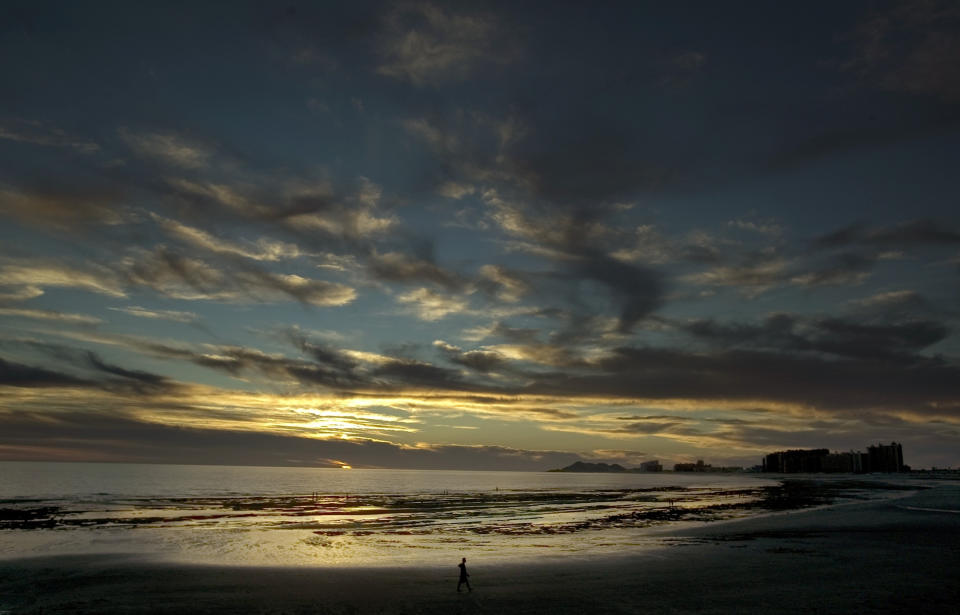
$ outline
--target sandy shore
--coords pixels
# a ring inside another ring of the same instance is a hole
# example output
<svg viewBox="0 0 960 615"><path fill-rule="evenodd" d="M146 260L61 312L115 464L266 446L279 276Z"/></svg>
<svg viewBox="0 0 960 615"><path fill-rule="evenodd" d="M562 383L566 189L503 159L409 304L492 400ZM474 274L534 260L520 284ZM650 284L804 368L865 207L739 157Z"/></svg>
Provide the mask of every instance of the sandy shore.
<svg viewBox="0 0 960 615"><path fill-rule="evenodd" d="M474 592L456 594L456 562L445 562L443 567L408 569L247 568L157 564L124 557L73 557L0 561L0 615L27 613L445 613L960 613L960 486L946 485L907 497L886 501L850 504L661 533L668 546L626 558L551 560L535 566L500 564L487 558L470 562Z"/></svg>

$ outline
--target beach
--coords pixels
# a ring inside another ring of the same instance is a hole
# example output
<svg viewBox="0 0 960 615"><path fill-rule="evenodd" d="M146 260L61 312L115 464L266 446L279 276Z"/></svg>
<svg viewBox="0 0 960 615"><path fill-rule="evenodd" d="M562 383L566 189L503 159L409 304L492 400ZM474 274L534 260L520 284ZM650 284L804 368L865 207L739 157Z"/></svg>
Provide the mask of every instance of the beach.
<svg viewBox="0 0 960 615"><path fill-rule="evenodd" d="M467 559L474 591L456 593L457 561L403 568L259 567L172 564L151 561L131 554L18 559L0 561L0 613L344 613L744 613L960 613L960 591L955 574L960 568L960 486L946 484L903 497L841 504L810 510L786 512L689 528L664 527L659 546L625 557L576 557L503 564L491 555Z"/></svg>

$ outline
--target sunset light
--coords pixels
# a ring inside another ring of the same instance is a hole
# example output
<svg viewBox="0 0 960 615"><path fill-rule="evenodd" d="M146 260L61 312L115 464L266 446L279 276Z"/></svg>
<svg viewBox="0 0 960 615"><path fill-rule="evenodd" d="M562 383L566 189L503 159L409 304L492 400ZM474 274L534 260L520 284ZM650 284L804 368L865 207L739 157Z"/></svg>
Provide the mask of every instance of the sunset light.
<svg viewBox="0 0 960 615"><path fill-rule="evenodd" d="M19 613L767 613L956 613L960 499L960 2L953 0L546 2L401 0L3 1L0 14L0 615Z"/></svg>

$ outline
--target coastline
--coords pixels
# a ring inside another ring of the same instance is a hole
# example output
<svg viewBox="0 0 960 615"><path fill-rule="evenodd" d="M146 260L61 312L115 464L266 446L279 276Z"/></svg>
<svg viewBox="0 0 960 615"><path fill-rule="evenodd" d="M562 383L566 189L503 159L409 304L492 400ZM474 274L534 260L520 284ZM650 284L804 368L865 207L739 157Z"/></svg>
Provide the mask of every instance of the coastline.
<svg viewBox="0 0 960 615"><path fill-rule="evenodd" d="M626 557L586 557L532 564L500 564L488 557L467 559L475 591L456 594L456 560L436 566L405 568L236 567L164 564L127 556L78 556L0 561L0 613L267 613L626 613L646 611L680 613L771 613L898 612L957 613L960 595L954 574L960 567L960 486L944 485L900 498L866 501L709 524L700 527L663 529L663 546Z"/></svg>

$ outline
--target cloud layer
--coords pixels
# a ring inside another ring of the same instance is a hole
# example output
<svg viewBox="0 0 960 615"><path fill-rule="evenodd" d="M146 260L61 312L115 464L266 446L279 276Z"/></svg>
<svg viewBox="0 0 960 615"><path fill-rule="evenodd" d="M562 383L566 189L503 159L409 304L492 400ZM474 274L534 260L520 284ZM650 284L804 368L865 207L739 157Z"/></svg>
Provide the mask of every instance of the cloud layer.
<svg viewBox="0 0 960 615"><path fill-rule="evenodd" d="M958 12L949 2L908 0L877 5L857 1L810 14L775 4L745 14L703 3L694 7L619 5L603 12L584 4L455 6L420 1L286 7L240 2L227 15L199 7L144 16L127 8L31 6L2 40L16 61L0 65L0 78L13 94L0 102L0 445L0 459L88 459L321 465L342 458L357 466L545 469L575 460L704 460L751 466L767 451L791 447L859 448L869 439L902 440L914 465L957 465L960 446L960 341L957 336L960 239L953 160L960 158L957 70Z"/></svg>

